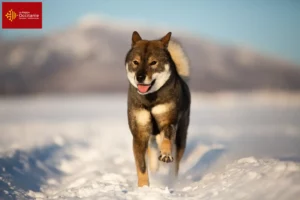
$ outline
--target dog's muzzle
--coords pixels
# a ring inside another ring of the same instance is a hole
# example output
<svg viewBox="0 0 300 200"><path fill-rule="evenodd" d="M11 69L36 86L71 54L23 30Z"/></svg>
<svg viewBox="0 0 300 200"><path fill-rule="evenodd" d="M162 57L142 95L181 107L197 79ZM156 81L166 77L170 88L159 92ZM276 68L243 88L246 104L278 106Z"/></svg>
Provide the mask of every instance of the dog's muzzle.
<svg viewBox="0 0 300 200"><path fill-rule="evenodd" d="M154 85L155 81L154 79L151 83L152 84L142 84L138 83L137 86L138 91L142 94L144 93L148 93L146 92L150 91L151 87Z"/></svg>

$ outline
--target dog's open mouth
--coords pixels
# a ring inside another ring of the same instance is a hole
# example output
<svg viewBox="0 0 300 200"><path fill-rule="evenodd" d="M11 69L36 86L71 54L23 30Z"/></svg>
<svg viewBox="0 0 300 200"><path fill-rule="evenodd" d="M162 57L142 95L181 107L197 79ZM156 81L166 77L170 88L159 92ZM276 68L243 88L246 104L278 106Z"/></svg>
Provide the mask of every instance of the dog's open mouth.
<svg viewBox="0 0 300 200"><path fill-rule="evenodd" d="M147 93L151 88L154 84L155 80L150 84L139 84L138 83L137 88L140 93Z"/></svg>

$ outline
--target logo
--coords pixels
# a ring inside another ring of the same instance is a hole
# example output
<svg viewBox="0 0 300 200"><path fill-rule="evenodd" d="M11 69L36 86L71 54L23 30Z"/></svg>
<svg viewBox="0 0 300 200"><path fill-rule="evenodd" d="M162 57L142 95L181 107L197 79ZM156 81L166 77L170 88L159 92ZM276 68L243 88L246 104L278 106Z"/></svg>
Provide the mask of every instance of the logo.
<svg viewBox="0 0 300 200"><path fill-rule="evenodd" d="M5 16L6 16L8 20L12 22L17 16L17 15L11 8L11 10L7 12Z"/></svg>
<svg viewBox="0 0 300 200"><path fill-rule="evenodd" d="M2 2L2 28L5 29L41 29L42 27L42 2Z"/></svg>

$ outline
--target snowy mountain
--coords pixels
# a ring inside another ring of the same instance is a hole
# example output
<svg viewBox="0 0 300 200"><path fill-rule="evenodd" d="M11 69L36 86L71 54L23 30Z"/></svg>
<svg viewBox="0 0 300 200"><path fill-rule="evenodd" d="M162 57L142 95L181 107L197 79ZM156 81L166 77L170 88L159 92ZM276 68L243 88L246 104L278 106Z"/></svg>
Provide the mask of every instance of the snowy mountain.
<svg viewBox="0 0 300 200"><path fill-rule="evenodd" d="M151 28L136 26L124 27L128 24L116 23L86 19L71 27L53 32L38 38L20 38L16 40L0 40L0 94L6 94L62 92L72 93L79 92L105 92L126 91L128 86L124 66L124 57L130 45L132 30L138 30L144 38L154 39L160 37L167 31L172 31L175 38L179 39L189 56L192 66L191 88L195 91L246 90L265 89L300 90L300 67L282 59L265 56L244 47L235 47L222 45L175 30L151 30Z"/></svg>

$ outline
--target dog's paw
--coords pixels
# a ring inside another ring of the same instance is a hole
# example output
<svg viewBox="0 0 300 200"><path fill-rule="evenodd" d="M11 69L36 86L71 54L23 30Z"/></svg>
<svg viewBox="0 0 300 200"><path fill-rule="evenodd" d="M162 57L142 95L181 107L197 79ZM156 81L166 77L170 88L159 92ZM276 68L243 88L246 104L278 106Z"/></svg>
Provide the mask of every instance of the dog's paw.
<svg viewBox="0 0 300 200"><path fill-rule="evenodd" d="M174 160L172 156L169 154L161 154L158 158L160 161L168 163L172 162Z"/></svg>

